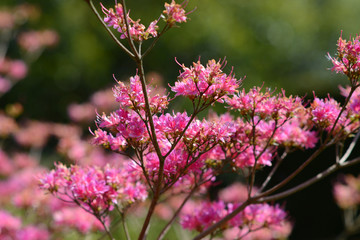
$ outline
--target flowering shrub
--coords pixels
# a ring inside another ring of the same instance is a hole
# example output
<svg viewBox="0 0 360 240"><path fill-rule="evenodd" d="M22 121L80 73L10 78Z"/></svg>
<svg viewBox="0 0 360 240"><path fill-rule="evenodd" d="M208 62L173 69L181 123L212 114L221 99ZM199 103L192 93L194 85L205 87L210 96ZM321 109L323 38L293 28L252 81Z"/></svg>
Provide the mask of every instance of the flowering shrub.
<svg viewBox="0 0 360 240"><path fill-rule="evenodd" d="M178 4L174 1L165 4L165 10L158 20L151 22L148 28L131 19L124 0L109 9L101 5L105 17L101 17L91 0L86 0L116 42L137 64L136 75L130 78L130 84L118 81L113 90L115 99L119 104L119 108L111 113L98 114L92 142L125 156L120 168L108 165L103 168L75 165L68 167L61 164L40 179L41 187L61 199L74 202L100 220L110 239L115 239L105 219L111 218L110 212L115 208L125 222L128 208L148 198L149 206L137 239L146 239L152 216L162 201L178 195L182 199L157 238L162 240L177 217L185 229L195 230L199 232L193 239L201 239L208 235L212 237L221 236L226 239L262 239L285 238L290 234L291 224L285 211L278 206L266 203L288 196L323 178L336 170L359 162L360 158L348 159L359 136L358 93L359 82L358 51L358 37L348 43L340 37L338 44L338 56L330 58L334 65L333 70L347 76L350 80L348 89L343 91L346 95L345 103L341 104L332 98L320 99L316 95L310 104L306 104L300 96L286 96L284 89L279 93L257 86L247 91L239 89L242 79L235 78L233 72L227 73L223 72L226 61L209 60L205 66L199 60L189 67L178 63L182 69L174 86L169 87L175 94L174 98L169 98L170 93L152 94L153 90L146 82L143 62L145 57L164 33L177 24L187 22L186 3ZM210 201L201 196L226 166L231 166L232 171L242 175L246 181L246 187L242 187L241 198L232 197L225 200ZM296 176L326 148L341 145L355 134L355 138L343 156L338 152L333 164L329 168L297 186L287 189L283 187ZM317 149L295 171L275 185L269 187L269 182L288 154L299 149ZM166 113L170 101L179 96L184 96L192 102L193 113ZM219 116L213 114L207 119L198 119L199 113L212 106L216 102L223 104L230 110L238 113L238 117L231 116L229 112ZM259 187L254 186L258 169L272 167L268 177ZM112 27L120 33L119 38L125 40L125 44L108 28ZM142 49L142 42L152 39L147 49ZM123 225L126 238L131 239L125 223ZM161 31L159 26L161 17L165 20Z"/></svg>
<svg viewBox="0 0 360 240"><path fill-rule="evenodd" d="M102 17L91 0L86 1L119 47L135 61L138 67L128 83L117 80L113 90L113 102L117 103L115 109L104 108L97 112L96 129L89 129L92 134L91 144L103 147L113 153L106 152L88 144L82 137L79 127L33 121L19 125L13 118L0 113L0 136L12 136L16 143L26 148L42 149L51 135L58 140L58 150L70 163L56 163L54 169L45 173L37 161L25 155L10 154L0 150L1 175L4 179L0 184L3 206L15 206L25 210L31 207L35 209L34 219L49 219L34 225L22 225L22 221L8 212L0 212L4 221L0 226L0 237L23 239L31 235L35 239L48 239L52 235L62 237L66 235L67 227L76 228L81 236L94 231L104 231L110 239L118 238L119 232L116 223L121 221L123 234L128 239L133 238L127 227L128 216L132 214L143 221L137 232L138 239L147 239L154 216L158 214L167 221L158 234L157 239L164 239L171 226L178 220L184 229L192 230L194 240L208 237L212 239L270 239L287 238L291 232L292 224L283 206L269 204L279 199L284 198L322 179L334 171L360 162L360 158L348 159L360 135L359 106L359 41L357 37L350 42L339 38L337 57L328 56L334 65L333 70L348 77L350 86L342 89L345 99L343 104L330 97L322 99L314 95L314 99L307 104L302 97L286 95L284 90L278 92L262 87L254 87L247 91L241 88L242 79L236 78L233 71L225 71L226 61L213 59L204 64L199 60L188 67L175 60L180 67L180 72L176 82L168 87L173 93L163 92L148 84L144 68L144 61L159 39L170 29L188 21L187 1L166 3L160 16L146 27L138 20L132 20L123 0L110 9L101 4ZM339 147L347 146L346 151L337 151L330 167L297 186L286 188L288 184L326 149L332 146ZM43 47L51 46L57 42L57 36L45 31L36 33L30 32L22 34L18 40L19 45L30 54L40 53ZM293 151L313 149L313 154L288 176L282 178L279 182L270 184L279 167ZM209 187L216 183L216 177L228 169L244 178L243 183L224 190L212 201L206 197ZM3 58L0 64L0 73L10 79L19 79L26 74L26 67L19 62ZM89 111L98 101L94 95L92 102L81 105L73 104L69 109L70 118L83 123L92 117ZM175 112L168 109L170 103L181 96L192 103L192 112ZM215 103L222 104L228 112L220 115L213 113L203 119L199 118L200 114L212 107ZM258 183L257 173L264 168L271 168L265 181ZM9 20L3 24L5 30L11 29L15 20ZM144 217L138 217L136 208L145 210ZM9 84L0 84L0 89L9 90ZM36 182L28 176L41 175ZM161 209L167 209L167 213L161 215ZM102 98L107 106L109 98ZM38 191L44 191L50 194L42 195ZM351 138L350 146L344 143Z"/></svg>

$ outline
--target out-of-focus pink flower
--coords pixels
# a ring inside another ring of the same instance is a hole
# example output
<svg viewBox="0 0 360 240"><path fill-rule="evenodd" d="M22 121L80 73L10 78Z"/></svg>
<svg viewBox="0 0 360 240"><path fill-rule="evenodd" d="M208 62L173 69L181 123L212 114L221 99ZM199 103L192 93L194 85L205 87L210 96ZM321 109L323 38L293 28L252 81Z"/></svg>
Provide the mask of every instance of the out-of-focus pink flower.
<svg viewBox="0 0 360 240"><path fill-rule="evenodd" d="M11 89L12 85L11 81L10 81L7 79L0 76L0 94L3 94L7 92Z"/></svg>
<svg viewBox="0 0 360 240"><path fill-rule="evenodd" d="M78 207L64 207L53 213L53 217L54 221L56 227L69 227L74 228L81 232L81 233L86 234L90 232L91 231L99 230L103 230L103 226L102 226L101 222L92 215L89 213Z"/></svg>
<svg viewBox="0 0 360 240"><path fill-rule="evenodd" d="M9 76L16 80L18 80L24 78L27 74L27 67L25 63L23 61L19 60L14 60L16 61L12 61L10 67L9 72Z"/></svg>
<svg viewBox="0 0 360 240"><path fill-rule="evenodd" d="M10 159L6 153L4 151L0 150L0 167L1 165L0 172L0 176L8 176L12 174L15 170L15 166L14 165L10 160Z"/></svg>
<svg viewBox="0 0 360 240"><path fill-rule="evenodd" d="M16 233L19 229L20 230L22 223L20 218L15 217L6 211L0 209L0 239L15 239Z"/></svg>
<svg viewBox="0 0 360 240"><path fill-rule="evenodd" d="M336 201L336 202L340 208L346 209L355 207L360 204L360 176L358 177L357 178L351 175L345 175L342 179L342 181L339 181L334 184L333 191L334 197Z"/></svg>
<svg viewBox="0 0 360 240"><path fill-rule="evenodd" d="M16 167L18 169L33 168L37 166L38 165L38 161L34 158L29 155L30 154L22 153L15 153L13 156L13 160L14 164Z"/></svg>
<svg viewBox="0 0 360 240"><path fill-rule="evenodd" d="M25 63L21 60L13 60L6 58L1 60L0 61L0 74L1 74L14 81L20 80L21 79L25 77L27 73L27 67Z"/></svg>
<svg viewBox="0 0 360 240"><path fill-rule="evenodd" d="M107 89L95 92L91 97L90 101L95 107L95 109L99 109L103 110L98 112L107 111L111 111L115 110L118 106L118 104L115 100L114 102L114 94L112 89L110 88L108 89Z"/></svg>
<svg viewBox="0 0 360 240"><path fill-rule="evenodd" d="M10 12L5 10L1 10L0 13L0 30L7 29L11 29L13 28L15 24L15 20L14 15Z"/></svg>
<svg viewBox="0 0 360 240"><path fill-rule="evenodd" d="M47 123L35 121L31 121L27 123L27 125L19 129L15 134L15 138L18 143L25 146L42 147L46 144L48 138L51 133L51 126Z"/></svg>
<svg viewBox="0 0 360 240"><path fill-rule="evenodd" d="M50 234L48 231L48 230L34 226L29 225L20 230L16 233L16 239L29 240L46 240L50 239Z"/></svg>
<svg viewBox="0 0 360 240"><path fill-rule="evenodd" d="M72 121L79 122L84 122L86 123L91 121L95 118L96 114L95 112L95 108L92 104L86 103L82 104L70 104L68 107L68 114Z"/></svg>
<svg viewBox="0 0 360 240"><path fill-rule="evenodd" d="M170 220L173 215L174 212L172 208L166 204L164 203L159 203L156 207L154 213L162 219L166 220Z"/></svg>
<svg viewBox="0 0 360 240"><path fill-rule="evenodd" d="M1 9L0 12L0 31L5 30L9 30L13 29L16 25L19 25L24 23L30 18L35 18L39 15L39 11L35 6L28 4L22 4L10 9Z"/></svg>
<svg viewBox="0 0 360 240"><path fill-rule="evenodd" d="M231 202L243 202L247 200L248 196L248 189L245 185L238 182L237 182L224 189L219 192L219 199L223 201L228 203ZM253 192L255 192L258 190L254 189L253 188Z"/></svg>
<svg viewBox="0 0 360 240"><path fill-rule="evenodd" d="M24 49L29 52L36 52L46 47L51 47L57 44L58 42L59 38L58 34L54 31L50 30L44 30L42 31L34 31L24 32L19 35L18 40L19 45Z"/></svg>
<svg viewBox="0 0 360 240"><path fill-rule="evenodd" d="M65 124L58 124L52 123L51 126L51 133L55 135L56 137L61 138L73 138L75 135L75 137L80 136L82 131L80 127L75 125Z"/></svg>

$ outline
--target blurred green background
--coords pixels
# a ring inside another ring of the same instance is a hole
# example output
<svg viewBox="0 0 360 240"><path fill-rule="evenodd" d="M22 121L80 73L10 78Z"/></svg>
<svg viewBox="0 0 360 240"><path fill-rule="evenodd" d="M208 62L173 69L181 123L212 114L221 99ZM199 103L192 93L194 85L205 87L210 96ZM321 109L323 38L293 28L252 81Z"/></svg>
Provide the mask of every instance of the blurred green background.
<svg viewBox="0 0 360 240"><path fill-rule="evenodd" d="M284 88L288 94L306 95L311 98L313 90L322 97L328 94L338 97L338 84L347 85L347 79L328 70L332 64L326 57L327 53L334 55L336 51L336 42L342 29L344 38L355 35L360 32L360 0L354 0L230 0L192 0L186 9L197 9L189 15L191 20L167 33L145 60L145 72L156 71L164 77L165 85L174 83L179 71L179 66L175 63L175 59L188 66L200 56L203 63L210 59L226 58L228 62L224 72L230 72L233 65L237 78L246 77L242 87L248 88L261 85L277 89ZM125 79L135 74L135 66L123 52L117 47L83 0L32 0L31 4L38 6L43 11L39 21L26 24L35 29L52 28L59 33L60 41L57 47L46 50L39 60L32 65L27 78L20 82L0 99L0 109L9 103L20 102L25 108L24 116L34 119L62 122L68 122L67 107L72 102L80 103L87 101L89 96L96 91L114 85L113 74L119 79ZM288 200L290 214L294 217L296 225L292 239L329 239L341 230L341 217L335 206L331 197L331 183L325 185L317 185ZM144 25L157 18L163 9L163 1L147 0L132 0L127 3L133 19L141 18ZM27 2L18 0L1 0L0 7L9 6ZM114 0L103 0L105 7L113 7ZM9 55L17 52L15 43L9 47ZM305 215L304 207L308 210ZM315 173L313 169L309 174Z"/></svg>

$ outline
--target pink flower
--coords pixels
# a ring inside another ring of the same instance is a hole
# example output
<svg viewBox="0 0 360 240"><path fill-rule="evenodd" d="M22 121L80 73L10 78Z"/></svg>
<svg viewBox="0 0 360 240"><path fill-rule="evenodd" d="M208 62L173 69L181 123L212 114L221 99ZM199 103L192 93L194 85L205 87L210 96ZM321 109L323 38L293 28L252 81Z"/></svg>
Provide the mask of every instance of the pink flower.
<svg viewBox="0 0 360 240"><path fill-rule="evenodd" d="M255 165L255 163L260 166L260 165L271 166L272 162L273 156L269 149L267 149L260 155L261 151L262 152L260 147L256 146L255 149L255 153L254 151L252 147L253 146L251 146L247 148L234 159L233 158L233 163L236 167L241 168L247 167L251 167Z"/></svg>
<svg viewBox="0 0 360 240"><path fill-rule="evenodd" d="M200 61L193 63L193 67L188 68L181 64L183 70L178 77L178 81L175 82L175 86L171 86L171 89L176 93L175 97L181 95L186 96L192 100L196 98L203 99L210 102L221 101L222 96L233 94L239 86L241 80L238 80L234 78L233 74L227 75L221 71L223 64L214 60L209 60L206 66L201 65Z"/></svg>
<svg viewBox="0 0 360 240"><path fill-rule="evenodd" d="M312 119L312 120L315 124L321 128L325 128L329 131L333 126L336 120L339 116L341 109L340 104L333 99L332 98L328 98L324 100L316 97L311 104L310 108L310 112ZM346 120L345 112L343 112L339 119L338 126L342 124L344 127L344 124Z"/></svg>
<svg viewBox="0 0 360 240"><path fill-rule="evenodd" d="M102 226L101 222L92 215L89 213L78 207L64 207L53 213L53 217L56 227L62 227L64 226L74 228L81 232L81 233L86 234L90 232L91 231L99 230L103 230L103 226Z"/></svg>
<svg viewBox="0 0 360 240"><path fill-rule="evenodd" d="M186 5L188 1L184 1L182 4L178 4L174 1L176 0L172 0L171 4L167 3L165 3L165 9L162 13L166 14L166 21L170 24L172 25L177 22L177 23L186 22L187 19L185 11L182 5Z"/></svg>
<svg viewBox="0 0 360 240"><path fill-rule="evenodd" d="M329 59L331 60L334 65L331 70L348 76L350 81L353 86L359 78L360 64L360 36L358 35L351 40L347 41L340 36L337 46L338 46L337 51L337 56L333 58L328 54Z"/></svg>
<svg viewBox="0 0 360 240"><path fill-rule="evenodd" d="M278 143L283 145L287 147L314 148L318 140L317 133L314 131L310 131L306 125L306 123L301 122L299 119L294 117L289 120L282 125L275 134L274 138Z"/></svg>
<svg viewBox="0 0 360 240"><path fill-rule="evenodd" d="M82 167L75 165L68 168L60 164L53 170L49 173L44 175L40 178L40 187L48 191L61 199L70 199L87 211L91 213L98 218L104 218L113 208L113 204L122 203L119 207L123 207L135 202L145 200L147 196L147 190L141 181L141 175L134 175L133 166L128 163L124 164L123 169L116 169L106 165L104 168L94 167Z"/></svg>
<svg viewBox="0 0 360 240"><path fill-rule="evenodd" d="M7 79L0 76L0 94L3 94L7 92L11 89L12 85L11 81L10 81Z"/></svg>
<svg viewBox="0 0 360 240"><path fill-rule="evenodd" d="M298 112L304 109L301 98L292 96L286 97L284 89L281 93L274 95L270 89L266 89L263 93L261 87L254 87L248 93L243 89L239 94L235 95L231 98L227 98L227 103L234 109L238 110L242 116L246 117L250 117L257 116L261 119L266 119L264 120L272 119L280 122L280 123L294 115Z"/></svg>
<svg viewBox="0 0 360 240"><path fill-rule="evenodd" d="M170 136L174 139L179 136L179 135L185 128L190 119L187 115L186 111L185 113L180 113L174 114L172 115L168 113L159 117L154 116L154 121L156 129L160 134L164 134Z"/></svg>
<svg viewBox="0 0 360 240"><path fill-rule="evenodd" d="M123 10L123 6L120 4L115 5L115 9L111 8L107 9L101 4L102 10L105 15L104 22L110 27L112 27L122 34L121 35L120 38L123 39L128 37L127 29L124 16L125 14ZM157 20L150 23L150 24L146 31L144 24L140 24L140 19L135 21L130 18L129 13L127 13L127 21L129 25L129 31L130 35L133 40L141 42L141 41L146 40L152 37L156 37L158 33L157 32L158 27L157 25Z"/></svg>
<svg viewBox="0 0 360 240"><path fill-rule="evenodd" d="M141 83L139 75L134 75L136 76L130 78L130 86L126 86L123 82L118 81L118 85L114 89L114 96L116 97L116 101L120 103L122 107L129 107L137 111L145 109L145 101ZM166 109L168 104L167 96L161 96L157 93L155 96L151 96L152 88L147 88L148 93L150 105L150 109L152 113L157 113L162 111Z"/></svg>

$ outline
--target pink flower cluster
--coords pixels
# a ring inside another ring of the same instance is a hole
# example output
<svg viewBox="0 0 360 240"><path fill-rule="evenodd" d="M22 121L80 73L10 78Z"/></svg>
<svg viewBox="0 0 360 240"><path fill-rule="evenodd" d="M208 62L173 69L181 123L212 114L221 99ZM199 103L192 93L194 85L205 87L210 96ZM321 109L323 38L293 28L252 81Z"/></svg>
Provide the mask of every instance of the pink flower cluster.
<svg viewBox="0 0 360 240"><path fill-rule="evenodd" d="M348 104L349 116L351 118L359 119L360 117L360 88L357 88L352 95L350 99ZM348 97L349 94L351 89L350 88L352 87L348 86L345 88L344 88L340 86L339 88L341 93L344 97Z"/></svg>
<svg viewBox="0 0 360 240"><path fill-rule="evenodd" d="M357 36L351 40L347 41L340 36L337 45L337 56L332 58L328 52L329 59L331 60L334 65L331 70L348 76L351 81L356 81L359 79L360 73L360 36Z"/></svg>
<svg viewBox="0 0 360 240"><path fill-rule="evenodd" d="M263 93L261 87L254 87L247 92L243 89L239 94L235 95L231 98L227 98L227 104L234 109L239 110L242 116L252 117L257 116L261 119L271 119L276 120L282 122L291 117L295 115L304 109L302 103L302 99L298 97L286 97L284 89L281 93L274 95L270 89L266 89Z"/></svg>
<svg viewBox="0 0 360 240"><path fill-rule="evenodd" d="M139 76L135 75L136 76L130 78L130 86L126 86L123 82L118 81L118 85L114 89L114 93L117 102L119 102L122 107L129 107L134 110L138 112L145 109L145 102L144 95L141 84ZM167 108L168 102L167 96L161 96L158 94L151 96L151 88L147 89L147 93L149 97L150 107L151 113L154 114L162 111Z"/></svg>
<svg viewBox="0 0 360 240"><path fill-rule="evenodd" d="M128 165L122 168L113 168L107 165L103 168L95 167L82 167L74 165L68 168L62 164L57 164L55 169L40 178L40 187L65 200L71 200L75 202L90 213L99 218L106 216L107 212L112 210L115 204L120 208L125 207L137 201L144 201L147 197L147 190L140 180L140 176L134 171L132 166Z"/></svg>
<svg viewBox="0 0 360 240"><path fill-rule="evenodd" d="M189 68L182 65L183 70L178 77L178 81L175 82L175 86L170 87L176 94L176 96L182 95L187 97L191 99L201 98L210 102L216 101L220 101L220 98L226 95L235 93L240 84L241 80L236 80L231 72L228 76L222 72L223 64L214 60L209 60L205 68L199 61L193 64L193 66Z"/></svg>
<svg viewBox="0 0 360 240"><path fill-rule="evenodd" d="M122 4L116 4L115 9L111 8L107 9L102 5L102 10L106 16L103 21L110 27L112 27L121 33L121 39L127 38L128 36L126 24L125 19L125 15ZM129 17L129 13L127 13L127 21L129 25L129 32L132 39L137 41L141 41L146 40L152 37L156 37L158 34L157 32L158 26L156 25L158 21L156 20L150 23L150 24L146 30L144 25L140 23L140 18L136 22Z"/></svg>
<svg viewBox="0 0 360 240"><path fill-rule="evenodd" d="M356 131L360 126L359 118L360 96L359 91L355 91L351 97L348 104L347 108L339 115L341 111L341 105L335 100L329 97L325 99L320 99L316 97L309 107L309 111L312 119L316 126L327 131L329 131L334 128L332 135L345 136ZM343 90L343 94L348 95L345 90ZM336 126L333 125L336 123Z"/></svg>
<svg viewBox="0 0 360 240"><path fill-rule="evenodd" d="M297 97L287 97L283 91L278 94L274 94L267 88L263 93L260 87L251 88L248 92L244 90L231 98L227 98L226 101L232 108L239 111L242 117L237 120L237 124L242 130L238 130L236 138L241 138L243 143L255 144L260 153L263 149L272 146L282 146L287 148L291 147L300 148L311 148L315 146L318 140L316 132L313 130L313 125L309 120L310 116L303 104L301 98Z"/></svg>
<svg viewBox="0 0 360 240"><path fill-rule="evenodd" d="M331 98L324 99L320 99L316 97L312 103L311 104L311 112L312 120L320 127L325 128L332 127L336 120L339 115L341 108L340 104L335 100ZM341 116L341 121L344 121L345 116Z"/></svg>
<svg viewBox="0 0 360 240"><path fill-rule="evenodd" d="M162 13L166 14L166 21L170 24L172 25L176 23L186 22L187 19L185 11L183 5L185 6L187 3L187 1L185 1L181 4L178 4L174 1L176 0L172 0L171 4L167 3L165 3L165 9Z"/></svg>

